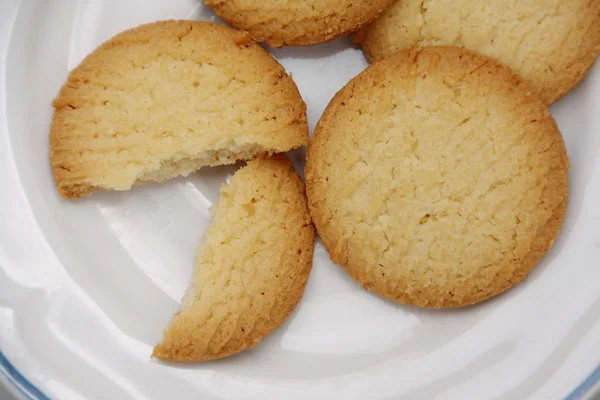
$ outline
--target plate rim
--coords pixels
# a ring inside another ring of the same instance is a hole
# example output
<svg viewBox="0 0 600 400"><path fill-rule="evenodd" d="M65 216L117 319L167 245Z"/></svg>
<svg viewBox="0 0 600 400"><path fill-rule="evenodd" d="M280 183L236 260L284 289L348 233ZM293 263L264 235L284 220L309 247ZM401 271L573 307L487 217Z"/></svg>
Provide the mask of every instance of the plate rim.
<svg viewBox="0 0 600 400"><path fill-rule="evenodd" d="M0 348L0 384L10 392L16 399L35 400L52 400L47 396L36 386L23 375L8 359Z"/></svg>
<svg viewBox="0 0 600 400"><path fill-rule="evenodd" d="M0 348L0 384L4 387L17 398L28 400L52 400L47 395L21 373L10 361ZM587 399L591 400L593 395L600 394L600 363L583 381L564 398L564 400L582 400Z"/></svg>

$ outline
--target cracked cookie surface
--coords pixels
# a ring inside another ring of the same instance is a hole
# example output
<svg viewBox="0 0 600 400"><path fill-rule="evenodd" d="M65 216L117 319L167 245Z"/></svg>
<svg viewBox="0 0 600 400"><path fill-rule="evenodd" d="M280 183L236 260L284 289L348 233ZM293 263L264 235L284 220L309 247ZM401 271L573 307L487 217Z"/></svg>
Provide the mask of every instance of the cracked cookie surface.
<svg viewBox="0 0 600 400"><path fill-rule="evenodd" d="M365 288L397 301L428 307L456 307L476 303L504 291L523 280L552 245L560 229L566 208L568 159L562 137L546 107L531 88L508 68L487 57L457 47L431 47L404 51L374 64L348 83L333 99L320 119L309 147L305 172L310 211L317 230L334 263L340 264Z"/></svg>
<svg viewBox="0 0 600 400"><path fill-rule="evenodd" d="M258 42L265 42L274 47L311 45L331 40L349 33L374 19L396 0L302 0L205 0L206 4L212 8L218 15L238 29L245 30Z"/></svg>
<svg viewBox="0 0 600 400"><path fill-rule="evenodd" d="M314 229L308 211L304 185L287 158L283 155L253 160L234 174L229 185L223 184L213 220L206 233L196 255L196 265L191 283L180 308L165 331L163 342L155 347L153 356L168 361L201 361L224 357L252 347L285 321L301 298L311 268L314 245Z"/></svg>
<svg viewBox="0 0 600 400"><path fill-rule="evenodd" d="M582 79L600 53L600 0L541 0L508 1L501 0L481 1L421 0L403 0L394 4L377 19L352 36L363 47L370 61L377 61L398 51L415 46L427 46L450 45L464 47L496 59L517 71L538 93L547 104L551 104L563 96Z"/></svg>
<svg viewBox="0 0 600 400"><path fill-rule="evenodd" d="M186 175L205 165L231 164L241 159L249 159L258 154L283 152L308 144L308 129L305 105L293 80L272 56L243 33L218 24L196 21L163 21L142 26L120 33L97 48L72 71L53 104L55 109L50 131L50 158L56 182L62 197L77 198L99 188L110 190L126 190L139 183L165 180L175 176Z"/></svg>

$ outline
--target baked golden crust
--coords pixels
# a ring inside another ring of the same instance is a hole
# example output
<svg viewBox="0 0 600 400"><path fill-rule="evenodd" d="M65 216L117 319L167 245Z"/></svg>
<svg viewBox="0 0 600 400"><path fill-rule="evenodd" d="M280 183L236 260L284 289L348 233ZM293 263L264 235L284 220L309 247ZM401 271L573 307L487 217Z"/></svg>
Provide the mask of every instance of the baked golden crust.
<svg viewBox="0 0 600 400"><path fill-rule="evenodd" d="M249 32L253 39L259 42L266 42L273 47L292 46L305 46L328 41L347 34L376 18L386 8L396 0L306 0L302 1L290 0L205 0L206 4L212 8L219 16L237 28Z"/></svg>
<svg viewBox="0 0 600 400"><path fill-rule="evenodd" d="M224 357L252 347L285 321L300 300L312 265L314 242L314 230L307 207L304 185L285 156L251 160L247 166L235 172L230 185L223 185L214 218L198 251L193 279L180 308L165 331L163 342L155 347L153 356L168 361L201 361Z"/></svg>
<svg viewBox="0 0 600 400"><path fill-rule="evenodd" d="M487 57L456 47L431 47L404 51L374 64L347 84L333 99L320 119L309 147L305 172L310 211L318 232L334 263L340 264L364 287L394 300L426 307L456 307L472 304L504 291L524 279L553 243L560 229L566 209L568 160L562 137L547 108L532 89L507 67Z"/></svg>
<svg viewBox="0 0 600 400"><path fill-rule="evenodd" d="M394 4L377 19L354 35L354 39L361 44L370 60L377 61L394 53L414 46L451 45L467 48L493 58L511 67L527 81L547 104L552 104L563 96L580 81L593 64L600 53L600 0L518 0L466 1L444 0L435 1L405 0Z"/></svg>
<svg viewBox="0 0 600 400"><path fill-rule="evenodd" d="M258 154L283 152L308 144L308 129L305 105L292 79L272 56L243 33L218 24L196 21L163 21L142 26L120 33L100 46L72 71L53 104L55 110L50 131L50 157L55 179L62 197L77 198L99 188L114 190L126 190L138 183L165 180L175 176L186 175L203 166L233 163L240 159L249 159Z"/></svg>

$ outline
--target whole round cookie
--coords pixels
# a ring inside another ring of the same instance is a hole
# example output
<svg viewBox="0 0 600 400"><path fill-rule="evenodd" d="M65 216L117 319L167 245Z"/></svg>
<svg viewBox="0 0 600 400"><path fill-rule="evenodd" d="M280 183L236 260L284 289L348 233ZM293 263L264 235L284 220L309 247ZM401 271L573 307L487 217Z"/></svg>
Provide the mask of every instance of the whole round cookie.
<svg viewBox="0 0 600 400"><path fill-rule="evenodd" d="M269 53L249 38L248 34L218 24L195 21L163 21L142 26L120 33L97 48L72 71L53 104L55 110L50 131L50 157L55 179L62 197L77 198L96 189L125 190L136 184L152 181L162 181L180 175L187 175L205 165L231 164L241 159L249 159L258 154L283 152L308 144L308 129L305 105L293 80Z"/></svg>
<svg viewBox="0 0 600 400"><path fill-rule="evenodd" d="M236 28L249 32L253 39L259 42L266 42L273 47L310 45L331 40L349 33L374 19L395 0L305 0L301 1L289 0L205 0L206 4L212 8L217 14Z"/></svg>
<svg viewBox="0 0 600 400"><path fill-rule="evenodd" d="M304 185L287 157L281 156L254 159L234 174L229 185L223 185L213 220L197 252L195 269L191 283L180 308L165 331L163 341L154 348L153 356L168 361L201 361L224 357L251 348L286 320L301 298L311 269L314 244L314 230L308 210Z"/></svg>
<svg viewBox="0 0 600 400"><path fill-rule="evenodd" d="M457 47L431 47L404 51L374 64L348 83L332 100L320 120L308 149L306 177L309 208L318 232L334 263L341 264L364 287L394 300L426 307L458 307L478 302L504 291L524 279L553 243L560 229L566 209L568 160L562 137L546 107L531 88L507 67L487 57Z"/></svg>
<svg viewBox="0 0 600 400"><path fill-rule="evenodd" d="M414 46L449 45L464 47L493 58L511 67L527 81L547 104L551 104L561 98L582 79L600 53L600 0L531 0L517 1L491 0L487 1L421 0L403 0L396 3L387 10L376 20L356 33L353 38L362 45L369 59L377 61L394 53Z"/></svg>

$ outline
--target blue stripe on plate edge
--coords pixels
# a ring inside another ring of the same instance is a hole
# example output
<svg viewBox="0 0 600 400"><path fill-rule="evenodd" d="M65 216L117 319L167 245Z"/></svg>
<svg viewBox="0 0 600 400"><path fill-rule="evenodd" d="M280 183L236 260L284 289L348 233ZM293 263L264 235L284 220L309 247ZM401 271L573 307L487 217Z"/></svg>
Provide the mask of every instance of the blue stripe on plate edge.
<svg viewBox="0 0 600 400"><path fill-rule="evenodd" d="M0 375L6 378L11 385L26 399L37 400L51 400L43 393L17 370L6 357L0 349Z"/></svg>
<svg viewBox="0 0 600 400"><path fill-rule="evenodd" d="M569 394L565 400L578 400L583 398L596 384L600 382L600 364L582 383Z"/></svg>
<svg viewBox="0 0 600 400"><path fill-rule="evenodd" d="M50 399L18 371L6 357L0 349L0 374L6 378L12 384L15 389L27 399L36 400L50 400ZM584 398L582 397L600 381L600 364L590 375L567 396L565 400L578 400Z"/></svg>

